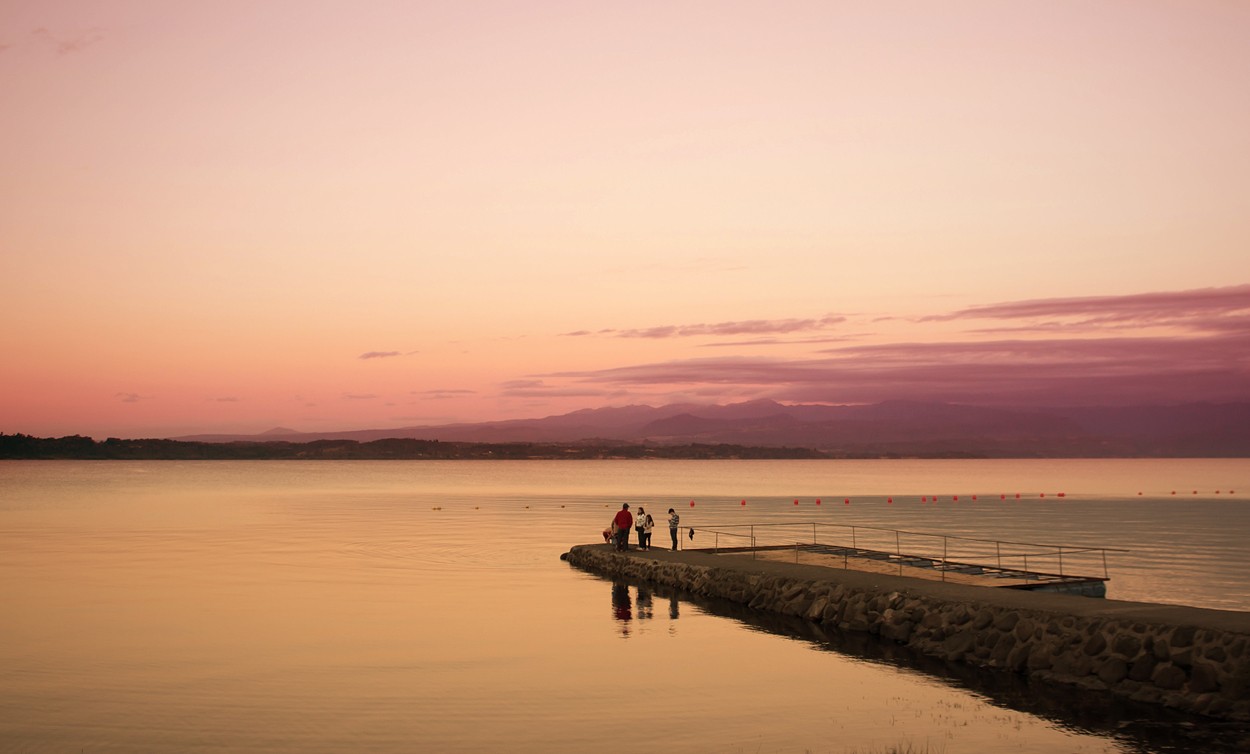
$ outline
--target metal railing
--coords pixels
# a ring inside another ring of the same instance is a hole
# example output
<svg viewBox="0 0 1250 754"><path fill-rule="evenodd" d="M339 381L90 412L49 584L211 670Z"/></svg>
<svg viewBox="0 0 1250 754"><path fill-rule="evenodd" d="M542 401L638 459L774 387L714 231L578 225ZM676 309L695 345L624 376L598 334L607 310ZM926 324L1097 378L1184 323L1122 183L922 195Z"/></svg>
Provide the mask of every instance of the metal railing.
<svg viewBox="0 0 1250 754"><path fill-rule="evenodd" d="M897 564L899 575L908 567L930 568L940 572L943 582L947 572L979 573L992 576L1010 576L1021 579L1106 580L1110 579L1107 554L1130 552L1119 548L1062 545L979 538L859 525L812 522L781 522L777 523L712 525L698 527L699 536L711 537L710 547L698 547L713 552L750 552L753 558L761 551L794 548L796 563L802 550L842 557L844 567L849 567L851 558L864 558ZM1073 571L1073 565L1094 570L1100 564L1103 576L1076 575ZM804 530L803 539L794 537L796 528Z"/></svg>

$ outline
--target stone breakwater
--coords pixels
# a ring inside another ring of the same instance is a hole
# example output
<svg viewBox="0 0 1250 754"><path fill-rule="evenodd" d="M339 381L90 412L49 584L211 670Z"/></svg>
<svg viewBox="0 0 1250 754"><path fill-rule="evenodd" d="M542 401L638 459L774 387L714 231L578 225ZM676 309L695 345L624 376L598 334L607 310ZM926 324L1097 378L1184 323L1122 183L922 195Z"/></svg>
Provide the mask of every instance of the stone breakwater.
<svg viewBox="0 0 1250 754"><path fill-rule="evenodd" d="M1250 721L1250 614L941 583L805 565L759 561L746 557L694 552L616 552L606 545L575 546L563 557L577 567L602 575L662 584L697 595L733 601L759 611L799 617L842 631L865 632L947 661L999 669L1053 682L1108 692L1138 701L1228 720Z"/></svg>

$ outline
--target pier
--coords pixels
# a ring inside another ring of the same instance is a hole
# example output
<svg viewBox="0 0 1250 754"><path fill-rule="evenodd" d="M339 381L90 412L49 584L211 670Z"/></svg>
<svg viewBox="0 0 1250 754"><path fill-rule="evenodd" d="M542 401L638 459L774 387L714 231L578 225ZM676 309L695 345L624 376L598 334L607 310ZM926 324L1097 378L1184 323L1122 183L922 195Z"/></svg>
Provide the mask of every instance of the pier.
<svg viewBox="0 0 1250 754"><path fill-rule="evenodd" d="M811 522L787 522L783 523L709 525L698 528L700 546L692 547L693 539L681 539L687 549L766 560L779 560L852 570L892 574L912 578L1032 591L1045 591L1105 597L1110 574L1106 554L1128 552L1121 549L983 539L879 527Z"/></svg>
<svg viewBox="0 0 1250 754"><path fill-rule="evenodd" d="M729 600L757 611L807 619L815 629L870 634L945 661L1017 673L1042 682L1080 687L1223 720L1250 722L1250 613L1083 597L1070 594L991 587L954 578L958 569L921 567L844 552L832 555L766 542L728 544L702 528L694 538L708 540L698 549L618 552L608 544L578 545L561 557L572 565L603 576L661 584L698 596ZM846 567L853 559L887 564L875 570ZM939 578L914 578L910 574L922 570Z"/></svg>

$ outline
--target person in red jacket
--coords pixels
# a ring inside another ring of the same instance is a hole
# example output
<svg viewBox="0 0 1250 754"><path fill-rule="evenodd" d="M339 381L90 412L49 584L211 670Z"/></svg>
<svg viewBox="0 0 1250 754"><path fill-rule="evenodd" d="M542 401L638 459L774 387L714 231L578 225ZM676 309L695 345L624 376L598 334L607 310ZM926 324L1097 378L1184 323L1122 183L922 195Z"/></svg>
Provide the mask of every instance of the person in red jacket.
<svg viewBox="0 0 1250 754"><path fill-rule="evenodd" d="M633 517L629 510L629 503L622 504L621 510L617 512L613 520L615 531L616 549L619 551L624 551L628 549L628 542L629 532L633 523Z"/></svg>

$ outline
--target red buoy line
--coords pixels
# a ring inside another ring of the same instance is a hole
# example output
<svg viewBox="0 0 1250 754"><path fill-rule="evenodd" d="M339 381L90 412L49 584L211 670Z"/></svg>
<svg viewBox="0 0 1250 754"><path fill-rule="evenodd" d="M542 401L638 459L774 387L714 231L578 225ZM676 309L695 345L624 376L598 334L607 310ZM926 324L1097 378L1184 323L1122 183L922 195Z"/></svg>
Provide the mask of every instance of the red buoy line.
<svg viewBox="0 0 1250 754"><path fill-rule="evenodd" d="M919 504L937 505L940 501L942 496L936 495L923 495L919 497ZM1026 499L1027 495L1017 492L1009 497L1008 493L999 493L998 497L999 501L1006 501L1012 499L1019 501ZM896 498L901 502L906 502L907 496L886 495L885 500L886 505L894 505ZM1235 489L1222 490L1217 488L1212 494L1219 495L1223 494L1232 495L1237 494ZM961 502L959 493L946 496L951 502L956 503ZM1067 499L1066 492L1051 493L1053 497ZM843 497L844 506L852 506L852 497ZM792 506L802 506L801 498L792 498ZM981 498L977 493L965 496L973 501L977 501ZM1048 493L1040 491L1037 495L1038 500L1046 499ZM747 505L747 499L741 498L739 506L744 509ZM822 498L815 498L813 501L816 506L822 506ZM696 507L696 501L692 499L688 503L691 508ZM1198 495L1202 492L1198 489L1193 489L1190 494ZM1137 491L1136 496L1145 496L1145 491ZM1171 490L1169 495L1174 496L1178 495L1177 490ZM872 495L872 499L880 496ZM440 507L433 510L441 510Z"/></svg>

